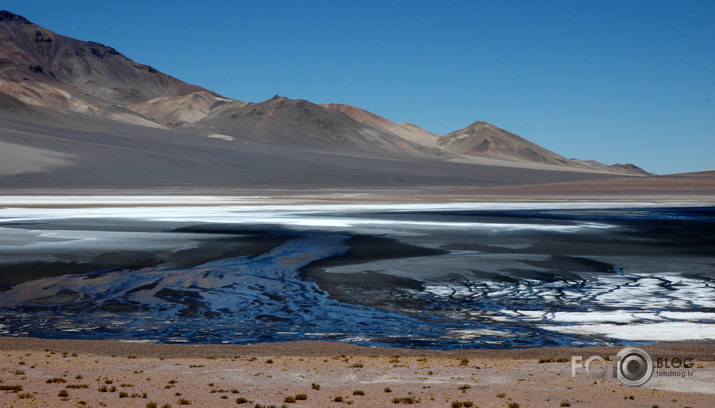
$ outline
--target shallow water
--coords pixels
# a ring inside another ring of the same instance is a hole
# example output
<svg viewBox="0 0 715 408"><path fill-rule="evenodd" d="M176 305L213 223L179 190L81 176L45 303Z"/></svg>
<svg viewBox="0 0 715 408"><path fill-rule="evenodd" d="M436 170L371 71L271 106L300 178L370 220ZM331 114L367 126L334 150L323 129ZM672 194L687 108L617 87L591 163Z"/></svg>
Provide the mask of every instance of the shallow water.
<svg viewBox="0 0 715 408"><path fill-rule="evenodd" d="M444 348L617 344L668 341L715 339L715 207L686 207L594 205L494 205L382 206L225 207L52 210L0 209L0 281L6 289L0 293L0 331L3 335L95 339L102 338L164 342L247 343L312 339L329 339L381 346Z"/></svg>

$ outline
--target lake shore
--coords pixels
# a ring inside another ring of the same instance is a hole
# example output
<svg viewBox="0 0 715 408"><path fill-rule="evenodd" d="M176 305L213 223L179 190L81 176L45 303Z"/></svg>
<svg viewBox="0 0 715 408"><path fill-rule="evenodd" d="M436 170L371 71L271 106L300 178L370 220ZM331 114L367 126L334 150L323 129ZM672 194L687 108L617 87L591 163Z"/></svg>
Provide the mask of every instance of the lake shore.
<svg viewBox="0 0 715 408"><path fill-rule="evenodd" d="M0 364L0 378L3 386L22 386L21 392L1 391L0 402L4 406L24 407L37 406L74 407L78 406L145 407L150 403L207 407L252 406L337 407L342 406L369 407L414 404L423 407L451 407L467 401L481 407L519 406L524 407L576 406L581 407L623 406L696 407L713 406L715 398L711 385L715 375L715 344L699 343L659 344L643 347L654 356L687 356L694 359L693 375L688 378L654 377L642 387L627 387L609 376L594 380L582 370L571 378L571 356L615 355L621 347L551 348L511 350L471 350L437 351L363 347L337 342L295 342L246 345L165 345L111 341L87 341L0 337L0 350L4 356Z"/></svg>
<svg viewBox="0 0 715 408"><path fill-rule="evenodd" d="M715 175L711 172L700 175L695 174L575 181L553 183L490 187L466 186L421 187L396 185L388 188L357 187L353 188L280 188L221 188L203 187L115 188L100 189L94 188L21 188L5 187L0 193L0 207L45 208L81 208L104 207L246 205L359 204L432 204L455 203L609 203L715 203Z"/></svg>

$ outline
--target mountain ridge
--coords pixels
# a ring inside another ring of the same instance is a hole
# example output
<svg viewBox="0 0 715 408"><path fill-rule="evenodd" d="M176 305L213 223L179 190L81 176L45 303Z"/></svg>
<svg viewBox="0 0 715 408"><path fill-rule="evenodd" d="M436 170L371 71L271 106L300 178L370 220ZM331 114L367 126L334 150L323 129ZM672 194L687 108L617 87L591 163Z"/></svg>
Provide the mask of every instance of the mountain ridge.
<svg viewBox="0 0 715 408"><path fill-rule="evenodd" d="M373 126L356 121L349 116L305 100L295 100L276 95L272 98L262 102L239 105L208 116L190 127L206 134L221 134L260 143L274 143L298 145L313 147L331 147L339 149L350 149L373 152L386 152L390 154L402 154L439 157L444 154L441 151L417 144Z"/></svg>
<svg viewBox="0 0 715 408"><path fill-rule="evenodd" d="M135 62L111 47L92 41L84 41L61 35L35 24L23 17L5 10L0 13L0 91L11 94L26 103L69 111L84 111L93 105L106 106L113 104L136 103L162 96L178 96L194 91L212 92L198 86L189 84L146 65Z"/></svg>
<svg viewBox="0 0 715 408"><path fill-rule="evenodd" d="M295 100L277 96L263 102L249 103L226 97L196 85L189 84L146 65L133 61L113 48L96 42L79 40L58 34L9 11L0 11L0 97L0 116L22 118L47 110L64 116L51 116L61 122L73 122L80 128L97 126L94 120L85 124L82 115L149 128L173 130L217 139L211 143L235 143L327 151L361 153L414 160L458 161L507 167L517 165L521 167L548 168L570 171L637 175L648 174L633 165L606 165L594 161L568 159L505 130L484 122L477 122L442 137L409 123L397 123L358 107L336 103L318 104L302 99Z"/></svg>

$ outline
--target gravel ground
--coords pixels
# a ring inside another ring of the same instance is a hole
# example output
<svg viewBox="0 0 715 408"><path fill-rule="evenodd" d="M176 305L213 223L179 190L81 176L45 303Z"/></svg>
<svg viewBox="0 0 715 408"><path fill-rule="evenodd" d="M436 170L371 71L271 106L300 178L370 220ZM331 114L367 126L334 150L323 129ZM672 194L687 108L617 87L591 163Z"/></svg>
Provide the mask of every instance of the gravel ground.
<svg viewBox="0 0 715 408"><path fill-rule="evenodd" d="M570 355L615 355L621 347L492 350L432 351L359 347L342 343L320 342L275 343L246 346L218 345L164 345L103 341L82 341L21 338L0 338L0 387L0 407L146 407L153 402L158 406L227 407L245 406L336 407L370 407L412 405L427 407L479 406L488 407L710 407L715 405L715 344L667 344L645 347L653 355L691 357L694 362L692 377L655 377L642 387L628 387L608 376L596 380L580 370L572 379Z"/></svg>

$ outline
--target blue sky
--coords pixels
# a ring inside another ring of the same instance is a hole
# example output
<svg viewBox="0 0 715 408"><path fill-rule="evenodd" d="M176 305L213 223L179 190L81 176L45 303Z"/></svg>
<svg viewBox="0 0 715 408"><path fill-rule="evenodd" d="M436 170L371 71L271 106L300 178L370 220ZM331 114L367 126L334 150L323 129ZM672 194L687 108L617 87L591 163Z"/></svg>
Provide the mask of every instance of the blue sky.
<svg viewBox="0 0 715 408"><path fill-rule="evenodd" d="M395 121L408 121L442 135L481 120L491 122L563 155L612 163L629 161L656 173L715 170L715 1L308 1L60 1L4 0L0 6L61 34L111 45L129 57L177 77L234 98L256 103L276 94L318 102L337 102L359 106Z"/></svg>

